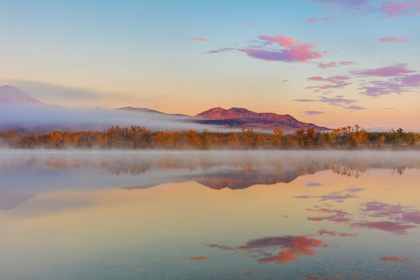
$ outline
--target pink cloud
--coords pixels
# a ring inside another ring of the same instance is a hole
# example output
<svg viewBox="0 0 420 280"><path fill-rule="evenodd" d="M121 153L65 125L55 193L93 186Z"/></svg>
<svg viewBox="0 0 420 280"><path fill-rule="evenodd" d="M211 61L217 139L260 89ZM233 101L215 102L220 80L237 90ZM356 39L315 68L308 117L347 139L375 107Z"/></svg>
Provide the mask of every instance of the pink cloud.
<svg viewBox="0 0 420 280"><path fill-rule="evenodd" d="M323 234L330 236L336 236L337 234L336 232L327 230L326 229L322 229L318 231L318 234L321 236L325 235Z"/></svg>
<svg viewBox="0 0 420 280"><path fill-rule="evenodd" d="M415 210L410 207L399 204L394 205L390 204L372 201L361 205L366 208L360 209L364 212L368 214L373 217L387 217L397 221L403 221L407 223L411 223L420 224L420 211Z"/></svg>
<svg viewBox="0 0 420 280"><path fill-rule="evenodd" d="M352 233L342 233L338 236L343 237L356 237L359 235Z"/></svg>
<svg viewBox="0 0 420 280"><path fill-rule="evenodd" d="M319 89L324 90L334 88L341 88L350 85L350 83L345 82L350 78L346 76L342 76L338 75L339 76L334 76L326 78L320 77L322 76L309 77L308 80L310 81L314 81L327 82L331 84L327 85L317 86L310 86L305 88L308 89Z"/></svg>
<svg viewBox="0 0 420 280"><path fill-rule="evenodd" d="M323 80L325 79L320 76L317 76L313 77L309 77L308 80L317 81L325 81Z"/></svg>
<svg viewBox="0 0 420 280"><path fill-rule="evenodd" d="M407 262L409 259L407 257L398 255L393 255L395 256L385 257L387 256L380 257L381 262L382 261L389 262Z"/></svg>
<svg viewBox="0 0 420 280"><path fill-rule="evenodd" d="M259 262L262 264L273 262L279 264L283 264L294 260L303 256L313 256L317 254L316 247L325 247L329 246L321 240L312 238L308 236L281 236L279 237L269 237L258 239L252 240L243 245L238 249L251 250L269 248L278 247L282 249L278 254L266 256L268 254L263 252L264 257L259 259Z"/></svg>
<svg viewBox="0 0 420 280"><path fill-rule="evenodd" d="M295 39L294 39L291 37L286 37L285 35L279 34L275 36L264 35L260 35L259 37L262 41L263 40L270 42L277 43L279 46L287 48L292 46L295 45Z"/></svg>
<svg viewBox="0 0 420 280"><path fill-rule="evenodd" d="M364 70L360 71L353 71L352 74L360 76L369 76L388 77L399 76L405 74L413 73L417 71L407 69L404 64L394 64L396 65L381 68Z"/></svg>
<svg viewBox="0 0 420 280"><path fill-rule="evenodd" d="M378 4L377 1L365 0L312 0L313 2L323 4L329 8L328 11L333 12L336 10L340 9L344 12L349 12L353 15L357 15L361 13L377 14L381 15L380 19L381 18L405 16L420 16L420 0L404 1L396 1L386 2L381 5Z"/></svg>
<svg viewBox="0 0 420 280"><path fill-rule="evenodd" d="M406 221L404 222L409 222L417 224L420 224L420 212L407 212L402 215L402 220Z"/></svg>
<svg viewBox="0 0 420 280"><path fill-rule="evenodd" d="M338 76L327 77L329 78L324 78L320 76L310 77L307 79L310 81L320 81L329 82L335 84L340 84L349 79L351 79L347 76L346 76L336 75Z"/></svg>
<svg viewBox="0 0 420 280"><path fill-rule="evenodd" d="M385 221L380 221L378 222L360 222L352 224L352 226L358 227L362 227L364 228L381 230L391 232L397 234L404 234L406 233L408 229L416 228L416 226L414 225L410 225L399 222Z"/></svg>
<svg viewBox="0 0 420 280"><path fill-rule="evenodd" d="M325 208L321 208L316 210L312 209L305 209L308 211L314 212L318 212L332 214L332 215L320 217L308 217L307 219L311 221L318 221L316 222L327 220L327 221L338 222L347 222L351 220L346 216L350 215L348 213L341 210L337 210Z"/></svg>
<svg viewBox="0 0 420 280"><path fill-rule="evenodd" d="M292 101L303 102L318 102L327 103L332 106L338 106L348 110L363 110L367 108L356 105L349 105L356 102L359 100L349 99L346 98L342 95L338 95L335 97L329 98L324 96L320 96L319 99L295 99ZM300 196L295 198L309 199L312 198L322 198L322 202L323 201L330 199L336 200L338 202L343 202L344 199L355 198L357 197L350 194L341 195L336 193L332 193L328 196Z"/></svg>
<svg viewBox="0 0 420 280"><path fill-rule="evenodd" d="M338 8L340 8L346 11L352 11L359 10L363 8L369 7L370 0L311 0L316 3L325 4L329 6L333 9Z"/></svg>
<svg viewBox="0 0 420 280"><path fill-rule="evenodd" d="M216 248L222 250L228 251L229 250L233 250L236 248L232 247L223 245L213 244L208 244L207 246L211 248Z"/></svg>
<svg viewBox="0 0 420 280"><path fill-rule="evenodd" d="M264 35L260 35L259 39L264 41L252 41L253 43L257 42L257 45L249 45L244 48L225 48L209 51L207 53L211 54L234 51L239 51L244 53L253 58L269 61L296 62L307 62L308 60L319 59L329 52L323 51L316 51L316 44L312 43L304 43L290 37L280 34L275 36ZM278 45L279 49L266 49L267 46L273 45L273 43Z"/></svg>
<svg viewBox="0 0 420 280"><path fill-rule="evenodd" d="M356 65L357 63L358 62L350 61L343 61L338 63L341 65Z"/></svg>
<svg viewBox="0 0 420 280"><path fill-rule="evenodd" d="M337 236L344 237L356 237L359 235L352 233L344 233L338 234L337 232L324 229L322 229L318 231L318 233L320 236L327 235L333 237Z"/></svg>
<svg viewBox="0 0 420 280"><path fill-rule="evenodd" d="M324 69L335 67L338 66L345 66L358 64L356 62L352 61L342 61L340 62L334 62L324 63L320 63L316 66L319 68Z"/></svg>
<svg viewBox="0 0 420 280"><path fill-rule="evenodd" d="M310 221L314 221L318 222L326 220L328 221L340 223L343 222L348 222L351 220L344 215L342 214L335 214L333 215L322 217L309 217L306 219Z"/></svg>
<svg viewBox="0 0 420 280"><path fill-rule="evenodd" d="M294 198L306 199L319 198L320 198L320 202L321 201L333 200L337 202L342 202L346 199L349 199L356 198L358 197L351 194L343 194L335 192L336 193L330 193L329 195L319 196L298 196ZM322 102L331 103L337 104L342 103L348 104L356 101L357 100L352 100L346 99L342 96L336 96L336 98L329 98L321 96L320 100L302 99L298 99L293 101L306 102Z"/></svg>
<svg viewBox="0 0 420 280"><path fill-rule="evenodd" d="M312 24L318 22L332 22L337 21L337 17L324 17L322 18L310 18L305 21L306 24Z"/></svg>
<svg viewBox="0 0 420 280"><path fill-rule="evenodd" d="M402 92L406 92L413 88L420 87L420 73L415 75L407 75L400 77L394 78L387 81L374 81L364 86L360 87L360 89L365 90L361 94L369 96L376 97L393 93L401 94ZM415 72L415 71L408 70L408 71Z"/></svg>
<svg viewBox="0 0 420 280"><path fill-rule="evenodd" d="M364 212L369 214L374 217L387 217L396 216L401 214L405 212L406 207L402 206L401 204L393 205L390 204L373 201L362 204L365 208L360 210Z"/></svg>
<svg viewBox="0 0 420 280"><path fill-rule="evenodd" d="M420 74L416 74L418 75L414 75L403 77L401 80L401 82L403 86L417 87L420 86Z"/></svg>
<svg viewBox="0 0 420 280"><path fill-rule="evenodd" d="M316 44L312 43L304 43L294 39L294 38L279 34L275 36L264 35L260 35L259 38L264 41L270 43L274 43L278 45L281 49L277 50L270 50L255 48L247 48L239 49L239 51L246 53L249 57L270 61L297 62L306 62L310 60L322 58L327 52L316 51Z"/></svg>
<svg viewBox="0 0 420 280"><path fill-rule="evenodd" d="M419 0L415 0L413 1L405 2L395 1L382 4L380 11L385 14L386 17L397 17L405 15L412 15L416 16L420 15L420 2Z"/></svg>
<svg viewBox="0 0 420 280"><path fill-rule="evenodd" d="M326 69L328 68L335 67L337 66L337 62L331 62L327 63L320 63L316 66L322 69Z"/></svg>
<svg viewBox="0 0 420 280"><path fill-rule="evenodd" d="M193 37L189 40L194 41L209 41L209 39L200 37Z"/></svg>
<svg viewBox="0 0 420 280"><path fill-rule="evenodd" d="M304 256L313 256L317 254L316 248L329 247L323 240L312 238L313 235L306 235L296 236L288 235L286 236L277 236L260 238L251 240L241 246L234 248L226 246L213 244L213 248L219 248L223 250L226 248L238 250L245 250L253 253L253 255L258 254L258 262L262 264L271 263L283 264ZM273 253L274 250L281 250L277 253Z"/></svg>
<svg viewBox="0 0 420 280"><path fill-rule="evenodd" d="M240 51L244 52L249 56L255 58L270 61L296 62L306 62L309 60L321 58L323 57L323 53L314 50L316 46L310 43L303 44L298 44L294 45L289 48L279 51L273 51L253 49L241 49Z"/></svg>
<svg viewBox="0 0 420 280"><path fill-rule="evenodd" d="M379 41L382 42L399 43L406 42L410 40L406 37L382 37L384 38L379 38Z"/></svg>
<svg viewBox="0 0 420 280"><path fill-rule="evenodd" d="M208 257L206 256L193 256L195 257L190 257L190 260L193 261L202 261L208 259Z"/></svg>
<svg viewBox="0 0 420 280"><path fill-rule="evenodd" d="M401 85L394 82L386 81L385 82L379 81L375 81L369 85L359 88L364 90L365 91L360 93L367 96L376 97L386 95L394 93L400 94L403 90L403 88Z"/></svg>

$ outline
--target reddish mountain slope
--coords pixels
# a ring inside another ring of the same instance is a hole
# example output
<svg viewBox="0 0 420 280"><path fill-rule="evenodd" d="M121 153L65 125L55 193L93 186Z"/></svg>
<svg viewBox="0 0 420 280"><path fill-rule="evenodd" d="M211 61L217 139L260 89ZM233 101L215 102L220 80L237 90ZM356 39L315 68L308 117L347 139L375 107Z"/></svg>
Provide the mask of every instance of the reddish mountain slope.
<svg viewBox="0 0 420 280"><path fill-rule="evenodd" d="M289 115L280 115L273 113L258 113L242 108L231 108L227 110L219 107L216 107L198 114L193 118L199 123L206 124L219 125L231 128L252 127L250 128L265 130L271 130L275 128L280 128L287 131L289 130L306 129L312 127L318 130L328 130L328 128L315 125L316 124L302 122Z"/></svg>

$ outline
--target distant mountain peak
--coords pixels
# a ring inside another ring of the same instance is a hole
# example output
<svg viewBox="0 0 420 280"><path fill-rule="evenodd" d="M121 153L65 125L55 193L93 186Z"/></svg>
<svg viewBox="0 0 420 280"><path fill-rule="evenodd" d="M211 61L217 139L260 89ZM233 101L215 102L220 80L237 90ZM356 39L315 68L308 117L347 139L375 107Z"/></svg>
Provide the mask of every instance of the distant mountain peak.
<svg viewBox="0 0 420 280"><path fill-rule="evenodd" d="M194 116L199 119L226 119L249 118L259 118L263 119L272 118L279 118L279 117L296 120L296 119L291 116L287 114L283 115L279 115L275 113L266 112L264 113L257 113L244 108L237 107L233 107L229 109L225 109L220 107L215 107Z"/></svg>
<svg viewBox="0 0 420 280"><path fill-rule="evenodd" d="M225 109L220 107L216 107L200 113L193 117L198 122L204 124L220 125L231 128L249 127L264 130L271 130L275 128L280 128L284 130L289 130L306 129L312 127L318 130L329 130L325 127L321 127L311 123L306 123L299 121L292 116L287 114L281 115L274 113L257 113L244 108L233 107L229 109Z"/></svg>
<svg viewBox="0 0 420 280"><path fill-rule="evenodd" d="M7 85L3 85L5 86L0 86L0 105L1 103L20 104L40 104L42 103L25 93L19 89L13 86Z"/></svg>

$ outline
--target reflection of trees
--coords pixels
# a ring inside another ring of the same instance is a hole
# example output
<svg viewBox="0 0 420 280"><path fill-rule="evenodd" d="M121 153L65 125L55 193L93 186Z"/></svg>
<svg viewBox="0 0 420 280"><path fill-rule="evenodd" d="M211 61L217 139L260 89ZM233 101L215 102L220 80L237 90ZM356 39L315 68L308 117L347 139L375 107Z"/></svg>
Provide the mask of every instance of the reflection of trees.
<svg viewBox="0 0 420 280"><path fill-rule="evenodd" d="M3 169L32 168L43 166L56 170L67 169L92 169L105 170L112 174L125 174L138 175L147 173L151 168L162 169L182 169L192 171L201 170L206 172L216 168L230 167L245 174L259 174L264 173L279 174L285 171L293 171L299 174L312 174L324 170L330 170L336 174L357 178L370 169L387 169L402 175L406 169L420 169L420 158L414 157L404 159L403 157L390 160L386 157L366 157L320 156L306 155L289 153L281 154L263 154L231 153L227 152L218 154L207 153L175 154L121 154L77 154L67 155L63 154L37 155L26 154L20 157L15 156L1 160L0 164Z"/></svg>
<svg viewBox="0 0 420 280"><path fill-rule="evenodd" d="M357 178L362 174L366 172L368 168L365 166L339 166L332 164L331 164L328 169L329 169L334 173L340 175L349 177L353 177Z"/></svg>

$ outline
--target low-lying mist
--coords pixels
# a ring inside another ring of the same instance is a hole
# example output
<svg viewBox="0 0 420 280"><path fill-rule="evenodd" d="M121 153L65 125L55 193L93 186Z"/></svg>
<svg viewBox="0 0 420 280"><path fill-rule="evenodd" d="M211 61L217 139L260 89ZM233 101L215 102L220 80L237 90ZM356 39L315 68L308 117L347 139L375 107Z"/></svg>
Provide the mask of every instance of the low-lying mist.
<svg viewBox="0 0 420 280"><path fill-rule="evenodd" d="M217 128L192 122L188 116L160 114L161 113L133 112L118 110L107 110L98 108L86 111L76 110L57 106L43 105L30 105L0 104L0 131L10 129L22 132L32 132L41 133L50 132L56 130L66 131L87 130L103 130L113 126L144 126L153 131L173 131L194 129L201 131L206 129L216 131Z"/></svg>

